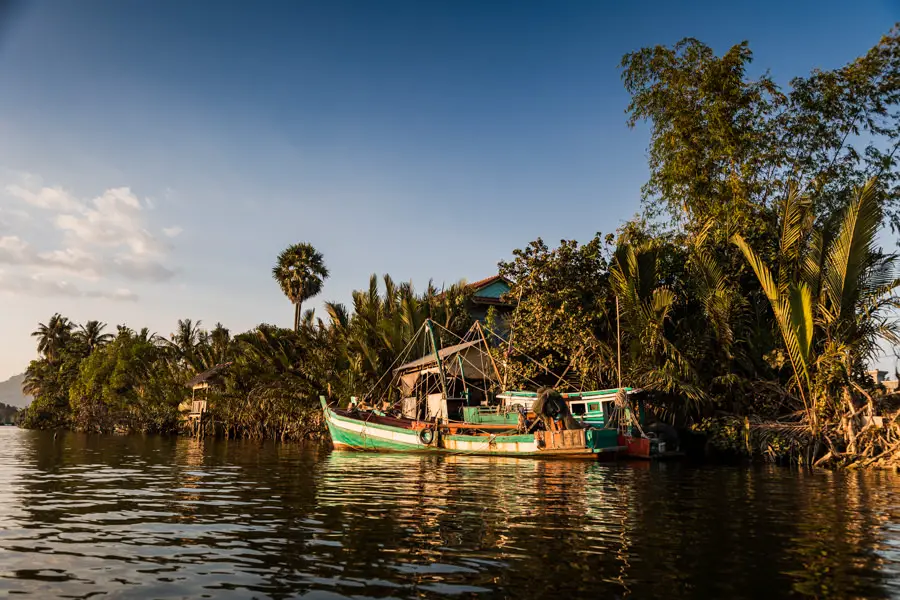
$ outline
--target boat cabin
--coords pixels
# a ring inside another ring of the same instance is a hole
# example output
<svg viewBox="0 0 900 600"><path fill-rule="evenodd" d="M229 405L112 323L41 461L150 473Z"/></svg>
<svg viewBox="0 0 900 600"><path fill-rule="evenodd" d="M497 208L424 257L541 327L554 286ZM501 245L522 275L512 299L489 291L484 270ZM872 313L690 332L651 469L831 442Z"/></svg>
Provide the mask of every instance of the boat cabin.
<svg viewBox="0 0 900 600"><path fill-rule="evenodd" d="M573 416L584 424L595 427L605 427L606 423L610 422L615 413L617 389L609 389L579 392L561 393ZM507 408L518 407L529 413L537 397L536 392L522 391L509 391L497 396ZM635 391L631 388L621 388L629 395Z"/></svg>
<svg viewBox="0 0 900 600"><path fill-rule="evenodd" d="M489 355L485 354L483 340L475 340L440 349L437 356L432 353L394 369L394 378L402 395L401 410L404 417L421 420L462 420L464 407L487 405L489 397L489 383L493 378L494 369ZM446 403L444 399L446 385Z"/></svg>

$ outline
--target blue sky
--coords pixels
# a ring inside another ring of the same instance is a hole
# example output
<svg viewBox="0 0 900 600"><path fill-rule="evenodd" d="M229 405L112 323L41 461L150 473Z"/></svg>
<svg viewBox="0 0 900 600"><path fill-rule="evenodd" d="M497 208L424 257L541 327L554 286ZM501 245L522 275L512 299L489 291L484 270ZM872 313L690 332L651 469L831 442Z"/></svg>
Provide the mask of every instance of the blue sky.
<svg viewBox="0 0 900 600"><path fill-rule="evenodd" d="M290 242L309 241L322 251L332 274L320 299L343 301L375 271L423 285L491 276L500 260L539 235L552 244L562 238L588 239L595 231L611 232L638 210L639 188L646 178L647 129L627 130L618 64L623 54L649 44L670 44L685 36L698 37L720 52L747 38L755 54L754 70L768 69L782 83L813 68L834 68L865 52L900 16L899 0L861 2L850 11L847 2L644 3L570 2L149 2L91 1L11 3L0 16L0 380L23 370L36 351L29 333L56 310L80 322L92 318L170 333L177 319L187 317L243 331L262 321L290 326L293 311L269 275L275 255Z"/></svg>

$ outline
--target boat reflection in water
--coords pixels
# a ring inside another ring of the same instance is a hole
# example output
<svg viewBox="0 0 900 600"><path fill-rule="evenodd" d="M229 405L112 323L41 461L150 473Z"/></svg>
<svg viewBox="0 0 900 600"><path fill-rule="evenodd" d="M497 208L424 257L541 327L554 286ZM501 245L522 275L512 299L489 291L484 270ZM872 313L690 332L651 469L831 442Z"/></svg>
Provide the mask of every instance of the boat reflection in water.
<svg viewBox="0 0 900 600"><path fill-rule="evenodd" d="M762 597L897 598L900 567L900 478L890 473L805 473L784 469L693 468L679 463L600 463L426 454L331 452L321 447L232 440L198 440L136 436L92 436L1 428L0 437L0 594L40 598L101 596L171 598L211 596L217 598L338 596L359 598L484 597L542 598L550 591L570 597L758 598Z"/></svg>

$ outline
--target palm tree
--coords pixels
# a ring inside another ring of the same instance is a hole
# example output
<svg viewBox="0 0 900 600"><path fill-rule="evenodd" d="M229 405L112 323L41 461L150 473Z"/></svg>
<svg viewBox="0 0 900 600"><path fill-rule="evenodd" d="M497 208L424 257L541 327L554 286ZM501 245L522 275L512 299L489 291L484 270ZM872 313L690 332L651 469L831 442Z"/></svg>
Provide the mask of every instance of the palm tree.
<svg viewBox="0 0 900 600"><path fill-rule="evenodd" d="M792 190L783 201L780 238L775 274L739 234L732 237L755 273L770 304L792 368L793 386L800 400L811 433L816 436L820 430L820 417L830 412L837 413L843 403L849 414L854 414L850 390L854 380L879 351L879 338L900 344L897 322L888 315L899 303L894 291L900 283L896 276L897 255L883 253L876 245L876 238L883 216L878 189L873 179L856 191L836 223L815 228L810 201ZM848 440L852 452L853 431L848 430Z"/></svg>
<svg viewBox="0 0 900 600"><path fill-rule="evenodd" d="M113 338L112 334L102 332L107 325L96 320L88 320L85 324L80 326L75 336L87 346L90 354L95 349L101 347L109 342Z"/></svg>
<svg viewBox="0 0 900 600"><path fill-rule="evenodd" d="M622 335L625 341L626 369L635 384L639 384L644 388L687 399L696 407L707 398L698 385L696 371L666 333L666 329L678 299L671 286L661 283L658 268L660 249L650 243L635 244L624 242L617 248L610 269L611 285L620 305Z"/></svg>
<svg viewBox="0 0 900 600"><path fill-rule="evenodd" d="M174 355L175 360L196 368L195 361L198 346L200 343L201 336L205 334L200 328L201 321L194 322L190 319L179 319L176 332L170 335L170 340L166 340L166 345Z"/></svg>
<svg viewBox="0 0 900 600"><path fill-rule="evenodd" d="M41 391L42 387L42 383L47 377L45 371L46 363L37 360L31 362L29 366L26 370L22 386L22 390L23 394L37 398Z"/></svg>
<svg viewBox="0 0 900 600"><path fill-rule="evenodd" d="M30 335L38 338L38 344L37 349L39 353L44 355L49 362L55 362L64 346L69 341L74 324L67 318L57 313L51 317L47 324L39 323L38 329Z"/></svg>
<svg viewBox="0 0 900 600"><path fill-rule="evenodd" d="M299 243L290 246L280 253L275 266L272 271L273 278L277 281L283 292L294 305L294 331L299 333L301 321L301 304L321 292L323 281L328 277L329 273L324 263L322 254L317 251L310 243Z"/></svg>

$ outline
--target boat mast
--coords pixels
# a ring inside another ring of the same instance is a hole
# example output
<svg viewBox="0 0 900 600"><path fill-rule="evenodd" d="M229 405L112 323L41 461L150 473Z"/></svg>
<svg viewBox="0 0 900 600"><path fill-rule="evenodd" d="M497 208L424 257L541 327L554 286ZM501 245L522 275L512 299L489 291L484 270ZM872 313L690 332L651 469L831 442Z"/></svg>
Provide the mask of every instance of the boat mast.
<svg viewBox="0 0 900 600"><path fill-rule="evenodd" d="M621 356L620 308L618 295L615 296L616 310L617 346L617 370L618 388L616 394L616 402L618 415L618 428L620 432L627 435L630 428L631 413L628 403L627 396L622 387Z"/></svg>
<svg viewBox="0 0 900 600"><path fill-rule="evenodd" d="M429 317L425 322L428 329L432 347L438 368L442 387L442 404L443 422L446 423L448 421L449 413L447 401L448 395L448 387L442 361L440 354L436 337L434 333L433 322Z"/></svg>
<svg viewBox="0 0 900 600"><path fill-rule="evenodd" d="M497 379L497 384L501 383L505 388L505 375L502 379L501 377L493 356L491 353L489 345L480 322L476 320L473 326L477 329L485 349L485 352L488 356Z"/></svg>

